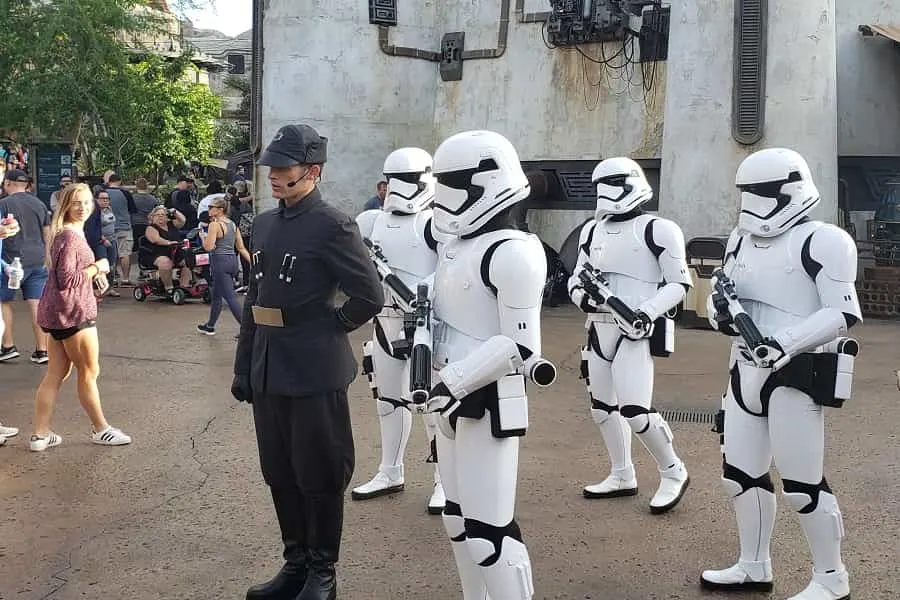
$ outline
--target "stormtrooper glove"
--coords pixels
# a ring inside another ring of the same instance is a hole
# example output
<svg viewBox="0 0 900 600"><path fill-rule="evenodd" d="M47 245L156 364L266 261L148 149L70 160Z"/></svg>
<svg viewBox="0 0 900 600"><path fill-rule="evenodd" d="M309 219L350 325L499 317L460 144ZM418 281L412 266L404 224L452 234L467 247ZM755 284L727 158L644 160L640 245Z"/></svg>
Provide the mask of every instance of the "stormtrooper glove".
<svg viewBox="0 0 900 600"><path fill-rule="evenodd" d="M443 381L439 381L431 390L429 398L426 402L426 412L431 413L439 413L441 416L448 417L459 408L460 404L459 400L453 396Z"/></svg>

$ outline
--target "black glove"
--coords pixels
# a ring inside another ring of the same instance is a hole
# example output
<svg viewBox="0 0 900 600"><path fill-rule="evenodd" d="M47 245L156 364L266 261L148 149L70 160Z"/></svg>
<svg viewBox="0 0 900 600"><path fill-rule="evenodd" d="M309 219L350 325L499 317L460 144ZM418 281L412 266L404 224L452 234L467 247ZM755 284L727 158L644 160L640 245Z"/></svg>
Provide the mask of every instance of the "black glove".
<svg viewBox="0 0 900 600"><path fill-rule="evenodd" d="M253 404L252 391L249 376L247 375L235 375L231 388L231 392L235 399L241 402L246 402L249 404Z"/></svg>

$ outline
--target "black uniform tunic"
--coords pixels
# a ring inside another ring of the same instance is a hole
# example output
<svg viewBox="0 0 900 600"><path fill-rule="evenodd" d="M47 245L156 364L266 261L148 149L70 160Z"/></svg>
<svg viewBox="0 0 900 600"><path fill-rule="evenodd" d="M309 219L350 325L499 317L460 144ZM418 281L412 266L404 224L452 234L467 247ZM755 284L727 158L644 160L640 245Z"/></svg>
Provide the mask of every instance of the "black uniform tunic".
<svg viewBox="0 0 900 600"><path fill-rule="evenodd" d="M256 216L251 246L256 256L245 304L234 370L237 379L249 380L263 477L272 491L288 556L290 543L307 548L321 548L337 555L341 531L343 495L354 470L354 450L346 389L357 374L357 365L346 333L369 321L383 306L383 289L354 220L324 202L317 189L291 207L281 206ZM283 328L255 323L252 306L282 309ZM333 306L338 287L350 298L340 307Z"/></svg>

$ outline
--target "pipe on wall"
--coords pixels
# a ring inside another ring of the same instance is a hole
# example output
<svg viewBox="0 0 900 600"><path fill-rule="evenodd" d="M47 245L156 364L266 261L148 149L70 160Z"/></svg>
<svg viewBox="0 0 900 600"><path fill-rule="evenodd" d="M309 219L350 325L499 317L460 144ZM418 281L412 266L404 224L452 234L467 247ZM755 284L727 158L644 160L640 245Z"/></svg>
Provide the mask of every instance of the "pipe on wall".
<svg viewBox="0 0 900 600"><path fill-rule="evenodd" d="M462 60L471 60L497 58L502 57L506 50L509 28L509 21L511 0L501 0L501 13L498 26L498 39L496 48L467 50L462 53ZM389 36L390 30L389 26L380 25L378 34L379 46L383 53L393 56L425 60L432 62L441 62L441 53L416 48L391 45ZM550 12L524 13L524 0L516 0L515 10L519 23L543 23L550 17Z"/></svg>
<svg viewBox="0 0 900 600"><path fill-rule="evenodd" d="M402 57L425 60L431 62L441 62L441 53L410 47L397 46L390 44L389 36L390 28L384 25L379 25L378 38L379 46L382 52L392 56Z"/></svg>

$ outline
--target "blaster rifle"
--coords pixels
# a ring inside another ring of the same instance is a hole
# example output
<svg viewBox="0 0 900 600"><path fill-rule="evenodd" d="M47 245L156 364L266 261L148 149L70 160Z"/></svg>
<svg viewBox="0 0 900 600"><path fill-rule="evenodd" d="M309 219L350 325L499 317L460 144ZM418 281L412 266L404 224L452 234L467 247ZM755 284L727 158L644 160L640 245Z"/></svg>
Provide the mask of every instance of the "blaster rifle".
<svg viewBox="0 0 900 600"><path fill-rule="evenodd" d="M713 271L712 276L714 283L713 303L716 309L716 320L720 325L727 324L729 316L735 329L747 345L749 352L749 357L759 368L778 368L790 359L777 344L762 335L752 318L743 308L738 298L734 281L724 273L721 267Z"/></svg>
<svg viewBox="0 0 900 600"><path fill-rule="evenodd" d="M416 298L416 294L398 277L393 272L390 266L380 247L376 245L368 238L362 238L369 251L369 255L375 266L381 281L388 286L394 297L395 302L403 312L408 313L414 312L414 305Z"/></svg>
<svg viewBox="0 0 900 600"><path fill-rule="evenodd" d="M412 335L412 346L410 355L409 374L409 387L413 404L418 408L423 408L430 395L432 377L432 345L431 322L431 303L428 297L429 288L425 283L419 283L417 291L414 314L414 327Z"/></svg>
<svg viewBox="0 0 900 600"><path fill-rule="evenodd" d="M608 283L599 270L586 262L578 275L582 286L590 298L598 305L605 305L615 318L619 325L629 337L636 338L645 337L652 324L646 315L638 311L634 311L611 291Z"/></svg>
<svg viewBox="0 0 900 600"><path fill-rule="evenodd" d="M368 239L363 238L381 280L386 284L391 291L396 303L404 313L404 331L405 339L392 343L392 349L399 354L409 356L409 390L416 409L423 409L431 391L432 360L431 307L428 284L419 283L416 294L411 291L401 279L394 274L380 248Z"/></svg>

